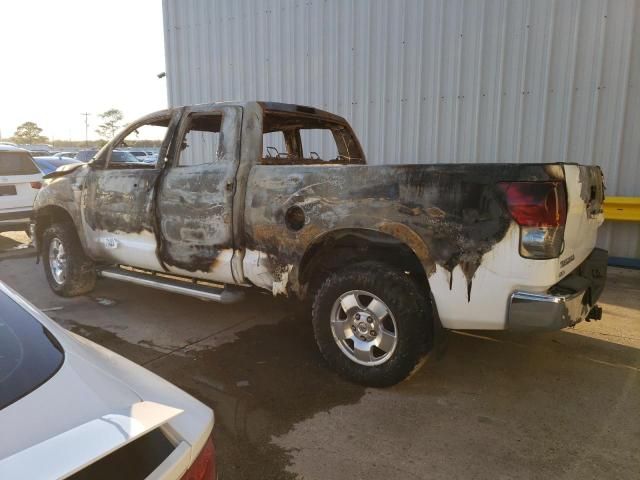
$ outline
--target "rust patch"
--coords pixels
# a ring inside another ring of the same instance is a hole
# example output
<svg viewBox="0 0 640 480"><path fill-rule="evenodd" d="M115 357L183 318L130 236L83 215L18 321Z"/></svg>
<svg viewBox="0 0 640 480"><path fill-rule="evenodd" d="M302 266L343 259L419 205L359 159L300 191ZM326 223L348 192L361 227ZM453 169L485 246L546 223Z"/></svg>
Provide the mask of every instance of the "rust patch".
<svg viewBox="0 0 640 480"><path fill-rule="evenodd" d="M437 219L439 220L444 218L446 216L445 212L440 209L436 207L431 207L426 209L426 213L432 218Z"/></svg>

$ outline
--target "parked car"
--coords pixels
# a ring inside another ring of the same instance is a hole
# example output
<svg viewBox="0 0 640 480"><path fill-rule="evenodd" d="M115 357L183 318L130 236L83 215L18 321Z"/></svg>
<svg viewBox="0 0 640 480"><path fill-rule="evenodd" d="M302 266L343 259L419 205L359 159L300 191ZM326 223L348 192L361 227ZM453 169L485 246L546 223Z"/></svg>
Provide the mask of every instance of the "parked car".
<svg viewBox="0 0 640 480"><path fill-rule="evenodd" d="M155 164L157 160L157 155L154 153L149 151L137 150L128 149L123 151L130 153L136 157L138 161L145 163L151 164Z"/></svg>
<svg viewBox="0 0 640 480"><path fill-rule="evenodd" d="M77 152L63 151L65 152L59 152L54 154L53 156L60 158L69 158L74 159L77 154Z"/></svg>
<svg viewBox="0 0 640 480"><path fill-rule="evenodd" d="M46 175L56 170L61 166L66 165L80 163L82 163L74 159L65 157L49 156L43 157L35 157L34 161L42 173Z"/></svg>
<svg viewBox="0 0 640 480"><path fill-rule="evenodd" d="M141 163L135 156L130 153L126 151L118 150L112 150L113 163ZM98 150L83 150L78 152L75 158L75 160L86 163L88 162L97 154Z"/></svg>
<svg viewBox="0 0 640 480"><path fill-rule="evenodd" d="M136 164L143 163L138 157L134 156L131 152L119 150L114 150L111 155L111 163L131 163Z"/></svg>
<svg viewBox="0 0 640 480"><path fill-rule="evenodd" d="M223 302L241 301L243 289L253 287L313 301L312 318L316 342L327 362L349 379L373 386L391 385L407 377L433 346L441 326L447 329L530 330L558 329L601 316L597 302L604 285L608 252L595 248L598 229L603 222L604 179L599 167L574 164L400 164L403 159L390 159L390 165L368 166L358 139L346 119L311 107L261 102L201 105L161 111L136 121L103 148L89 165L58 174L36 198L35 234L49 285L58 295L69 296L90 292L99 275ZM168 130L159 154L159 166L116 162L114 149L129 133L146 125L164 125ZM65 256L61 264L52 245L63 245Z"/></svg>
<svg viewBox="0 0 640 480"><path fill-rule="evenodd" d="M28 230L35 197L37 192L42 186L42 175L29 152L23 149L7 145L0 145L0 232Z"/></svg>
<svg viewBox="0 0 640 480"><path fill-rule="evenodd" d="M30 152L33 157L38 156L49 156L56 152L51 145L45 144L28 144L23 147Z"/></svg>
<svg viewBox="0 0 640 480"><path fill-rule="evenodd" d="M87 150L81 150L77 152L75 157L74 158L79 161L85 163L91 160L95 155L98 151L97 149L89 149Z"/></svg>
<svg viewBox="0 0 640 480"><path fill-rule="evenodd" d="M144 160L144 158L148 156L147 152L142 150L132 150L128 149L130 150L125 150L130 153L136 157L140 160Z"/></svg>
<svg viewBox="0 0 640 480"><path fill-rule="evenodd" d="M150 476L161 479L215 480L215 451L211 435L214 419L212 410L175 386L132 362L82 337L66 331L0 281L0 429L3 433L0 443L0 476L3 480L24 479L82 478L99 479L116 478L141 479Z"/></svg>
<svg viewBox="0 0 640 480"><path fill-rule="evenodd" d="M77 152L75 157L74 158L79 161L85 163L91 160L95 155L98 151L97 149L88 149L86 150L81 150Z"/></svg>

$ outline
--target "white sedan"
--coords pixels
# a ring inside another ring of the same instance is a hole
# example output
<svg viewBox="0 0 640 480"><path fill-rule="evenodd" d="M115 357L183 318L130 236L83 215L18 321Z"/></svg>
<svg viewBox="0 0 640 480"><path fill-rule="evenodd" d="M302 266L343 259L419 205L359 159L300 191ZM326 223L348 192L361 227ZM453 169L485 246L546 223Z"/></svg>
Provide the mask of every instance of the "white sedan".
<svg viewBox="0 0 640 480"><path fill-rule="evenodd" d="M211 409L167 381L118 355L62 328L0 281L0 479L53 479L62 478L175 479L194 480L215 479L215 452L212 439L214 417Z"/></svg>

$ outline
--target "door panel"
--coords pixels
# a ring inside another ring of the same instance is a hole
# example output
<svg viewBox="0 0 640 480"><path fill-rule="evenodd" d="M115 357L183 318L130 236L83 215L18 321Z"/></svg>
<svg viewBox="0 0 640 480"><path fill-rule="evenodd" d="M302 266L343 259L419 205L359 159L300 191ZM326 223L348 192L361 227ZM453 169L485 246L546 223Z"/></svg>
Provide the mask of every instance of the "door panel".
<svg viewBox="0 0 640 480"><path fill-rule="evenodd" d="M133 123L121 134L116 137L98 156L92 165L85 182L82 197L82 209L84 229L91 255L104 261L123 264L155 270L162 270L162 265L157 256L155 197L157 186L174 133L177 129L182 112L182 109L158 112ZM128 154L114 152L114 147L138 138L143 131L141 139L149 139L149 128L160 137L164 134L164 139L159 151L157 165L134 163L128 163Z"/></svg>
<svg viewBox="0 0 640 480"><path fill-rule="evenodd" d="M164 173L157 199L160 218L161 244L159 249L161 258L170 272L227 283L235 283L231 268L231 261L234 251L232 215L234 184L239 154L239 137L242 109L238 107L200 106L187 111L180 127L179 141L175 142L172 164ZM203 132L202 137L209 133L216 133L217 146L203 139L198 140L198 127ZM214 125L219 121L219 132L205 132L209 125Z"/></svg>
<svg viewBox="0 0 640 480"><path fill-rule="evenodd" d="M124 169L102 170L94 169L88 175L85 185L83 208L84 219L91 239L90 243L96 246L98 256L106 261L157 270L162 268L156 256L156 241L154 232L153 193L155 182L161 171L154 169Z"/></svg>

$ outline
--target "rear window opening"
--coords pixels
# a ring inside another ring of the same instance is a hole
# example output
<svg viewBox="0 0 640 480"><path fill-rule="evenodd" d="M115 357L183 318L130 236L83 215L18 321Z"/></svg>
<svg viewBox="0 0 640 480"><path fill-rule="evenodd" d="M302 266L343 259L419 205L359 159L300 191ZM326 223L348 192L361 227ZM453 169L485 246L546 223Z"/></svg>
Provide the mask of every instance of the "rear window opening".
<svg viewBox="0 0 640 480"><path fill-rule="evenodd" d="M0 152L0 175L4 176L25 175L29 175L40 174L39 170L27 152Z"/></svg>
<svg viewBox="0 0 640 480"><path fill-rule="evenodd" d="M265 111L263 129L262 165L338 164L365 164L365 159L362 150L350 127L345 124L310 115L274 112Z"/></svg>
<svg viewBox="0 0 640 480"><path fill-rule="evenodd" d="M38 388L53 376L63 364L64 354L62 347L48 330L29 313L4 293L0 293L0 411Z"/></svg>

